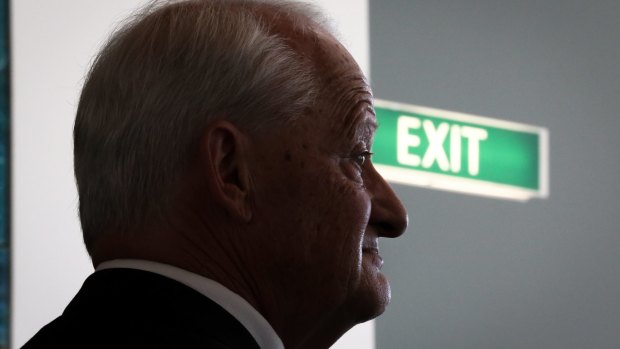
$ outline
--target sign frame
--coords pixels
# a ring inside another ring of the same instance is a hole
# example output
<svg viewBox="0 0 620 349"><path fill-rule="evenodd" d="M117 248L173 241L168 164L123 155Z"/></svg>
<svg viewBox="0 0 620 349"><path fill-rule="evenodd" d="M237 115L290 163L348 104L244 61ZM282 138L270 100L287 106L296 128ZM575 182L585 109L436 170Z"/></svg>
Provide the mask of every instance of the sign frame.
<svg viewBox="0 0 620 349"><path fill-rule="evenodd" d="M536 134L538 138L538 189L526 188L508 184L498 183L477 179L460 177L448 174L444 174L416 169L405 166L395 166L374 161L374 165L378 172L387 180L394 183L424 187L428 188L503 199L526 201L533 198L545 199L549 197L549 132L547 128L515 122L451 111L377 99L374 99L375 108L387 109L398 112L402 112L459 122L518 132Z"/></svg>

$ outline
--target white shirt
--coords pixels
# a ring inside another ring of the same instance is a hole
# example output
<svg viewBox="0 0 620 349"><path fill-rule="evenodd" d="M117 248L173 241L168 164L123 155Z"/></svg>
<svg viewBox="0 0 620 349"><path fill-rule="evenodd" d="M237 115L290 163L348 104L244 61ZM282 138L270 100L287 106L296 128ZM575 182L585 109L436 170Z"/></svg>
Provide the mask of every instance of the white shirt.
<svg viewBox="0 0 620 349"><path fill-rule="evenodd" d="M174 266L146 260L122 259L114 260L103 262L97 267L96 271L115 268L128 268L146 271L155 273L177 281L197 291L210 299L222 307L241 323L250 333L258 344L263 349L284 349L284 345L275 331L263 316L257 311L243 298L217 282L202 276Z"/></svg>

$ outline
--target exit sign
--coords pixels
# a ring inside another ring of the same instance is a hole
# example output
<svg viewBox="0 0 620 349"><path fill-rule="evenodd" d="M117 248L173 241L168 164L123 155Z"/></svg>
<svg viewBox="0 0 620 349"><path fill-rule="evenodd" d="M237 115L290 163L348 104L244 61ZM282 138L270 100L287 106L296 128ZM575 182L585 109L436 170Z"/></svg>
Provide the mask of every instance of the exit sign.
<svg viewBox="0 0 620 349"><path fill-rule="evenodd" d="M375 100L375 108L379 125L373 147L373 161L378 171L388 180L396 183L420 186L486 196L524 201L533 198L546 198L548 194L548 132L545 128L484 117L379 100Z"/></svg>

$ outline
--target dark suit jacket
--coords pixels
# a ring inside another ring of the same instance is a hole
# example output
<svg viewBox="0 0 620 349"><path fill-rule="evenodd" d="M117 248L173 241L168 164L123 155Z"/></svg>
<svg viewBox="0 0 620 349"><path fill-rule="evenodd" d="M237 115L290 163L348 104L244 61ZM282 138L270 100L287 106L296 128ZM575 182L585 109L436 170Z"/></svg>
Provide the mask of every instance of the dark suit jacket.
<svg viewBox="0 0 620 349"><path fill-rule="evenodd" d="M87 279L79 292L67 307L62 315L41 329L23 348L27 349L44 348L216 348L259 348L252 336L238 321L222 308L200 293L176 281L153 273L131 269L109 269L96 272Z"/></svg>

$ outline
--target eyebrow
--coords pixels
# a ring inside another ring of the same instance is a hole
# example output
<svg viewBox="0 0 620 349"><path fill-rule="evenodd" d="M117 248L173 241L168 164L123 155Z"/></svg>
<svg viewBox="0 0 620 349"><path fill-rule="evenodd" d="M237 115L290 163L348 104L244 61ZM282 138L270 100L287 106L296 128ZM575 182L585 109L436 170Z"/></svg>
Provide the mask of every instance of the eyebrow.
<svg viewBox="0 0 620 349"><path fill-rule="evenodd" d="M363 121L363 122L360 129L358 129L361 133L358 135L364 135L364 137L373 138L371 137L375 134L378 127L378 123L374 120L367 119Z"/></svg>
<svg viewBox="0 0 620 349"><path fill-rule="evenodd" d="M363 139L371 140L375 136L378 125L374 122L370 121L363 123L359 130L358 131L358 136L365 138Z"/></svg>
<svg viewBox="0 0 620 349"><path fill-rule="evenodd" d="M367 105L366 108L367 112L368 111L375 116L376 116L376 112L373 106L374 105Z"/></svg>
<svg viewBox="0 0 620 349"><path fill-rule="evenodd" d="M379 126L377 121L376 120L376 112L372 106L371 105L366 107L366 111L370 112L374 117L375 115L375 119L371 121L367 120L364 123L368 125L368 127L372 129L372 131L376 131L376 130Z"/></svg>
<svg viewBox="0 0 620 349"><path fill-rule="evenodd" d="M357 122L354 122L355 118L346 123L346 133L349 137L353 137L356 135L360 135L360 130L364 130L361 132L372 134L376 132L378 125L376 118L376 113L371 103L366 103L366 106L359 109L357 113L351 115L355 115L359 118ZM370 120L366 113L372 114L375 118Z"/></svg>

